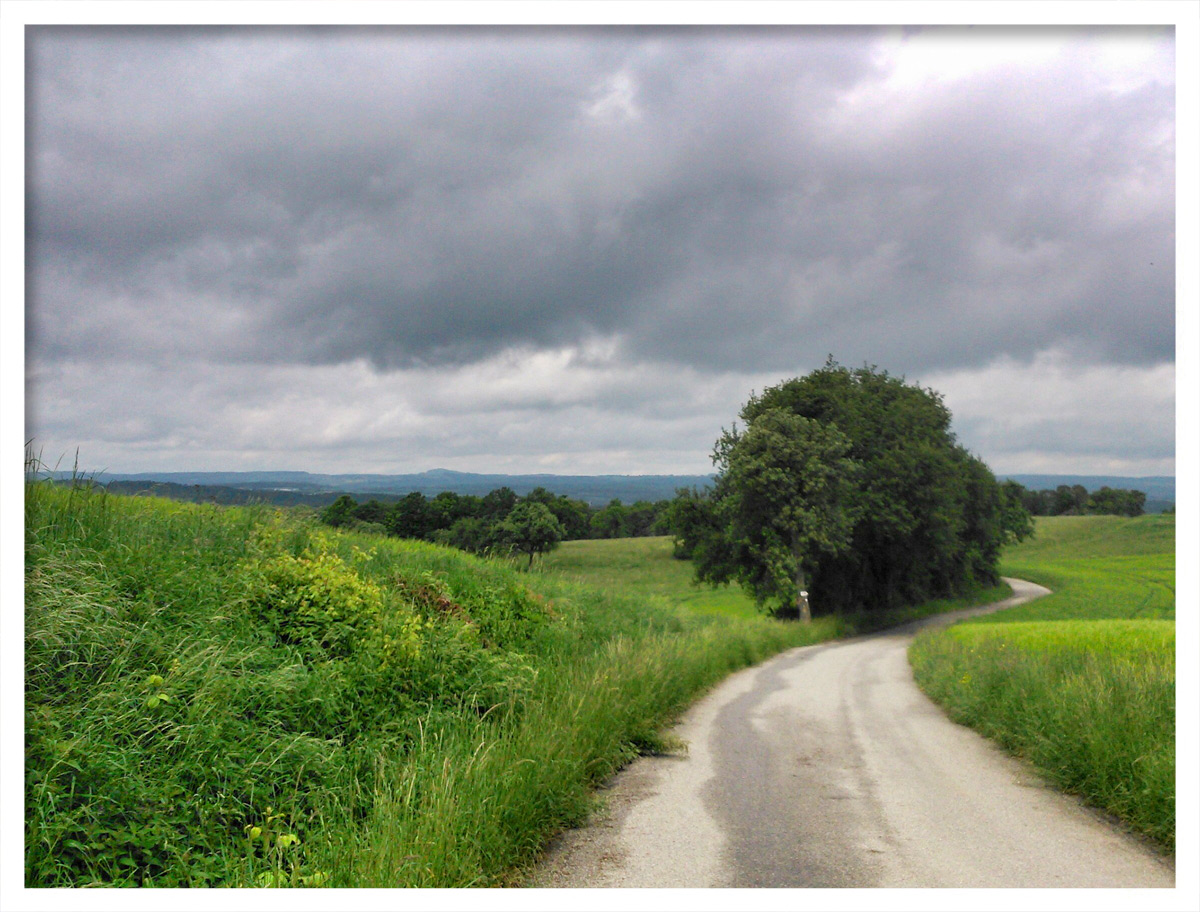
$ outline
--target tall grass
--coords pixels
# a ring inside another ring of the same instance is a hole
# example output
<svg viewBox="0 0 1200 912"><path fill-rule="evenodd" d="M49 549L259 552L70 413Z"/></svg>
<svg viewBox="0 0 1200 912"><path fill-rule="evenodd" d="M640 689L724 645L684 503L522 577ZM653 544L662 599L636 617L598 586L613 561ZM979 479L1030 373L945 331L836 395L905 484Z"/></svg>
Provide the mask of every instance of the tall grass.
<svg viewBox="0 0 1200 912"><path fill-rule="evenodd" d="M909 652L918 684L953 716L1035 764L1053 783L1116 816L1166 851L1175 850L1175 662L1173 516L1133 518L1094 517L1038 519L1036 538L1007 552L1003 571L1056 588L1052 596L918 637Z"/></svg>
<svg viewBox="0 0 1200 912"><path fill-rule="evenodd" d="M26 883L31 886L132 885L476 886L507 883L556 830L584 819L593 787L638 752L660 749L659 731L697 695L729 671L791 646L833 636L831 622L808 628L761 619L689 612L664 596L608 593L550 573L530 574L437 546L352 534L331 534L270 509L212 507L107 495L103 490L34 481L26 486Z"/></svg>
<svg viewBox="0 0 1200 912"><path fill-rule="evenodd" d="M387 777L371 820L355 841L329 845L329 866L354 871L361 886L384 886L401 880L415 886L475 886L513 882L512 873L537 859L547 835L583 821L590 810L592 789L638 753L663 749L659 731L702 690L733 670L797 643L794 631L762 626L756 638L708 627L683 634L657 634L639 641L619 636L586 661L570 661L566 655L547 670L522 717L489 732L467 723L439 730L428 748L401 759Z"/></svg>

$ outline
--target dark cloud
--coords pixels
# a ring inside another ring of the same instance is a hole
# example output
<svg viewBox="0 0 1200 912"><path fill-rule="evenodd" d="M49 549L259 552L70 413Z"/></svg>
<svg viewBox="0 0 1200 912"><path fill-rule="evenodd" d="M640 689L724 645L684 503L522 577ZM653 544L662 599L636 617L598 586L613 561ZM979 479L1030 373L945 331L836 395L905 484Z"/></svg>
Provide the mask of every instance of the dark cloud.
<svg viewBox="0 0 1200 912"><path fill-rule="evenodd" d="M37 355L158 353L254 362L339 363L365 357L381 368L468 363L512 346L551 346L614 338L624 356L729 369L792 368L836 352L844 362L885 361L899 370L954 367L1066 345L1085 357L1128 363L1168 361L1173 355L1173 84L1152 81L1118 92L1100 83L1087 49L1094 30L1076 31L1062 61L985 69L932 89L889 86L892 65L878 54L881 31L860 29L489 30L485 29L37 29L30 39L31 347Z"/></svg>
<svg viewBox="0 0 1200 912"><path fill-rule="evenodd" d="M944 392L962 440L1000 471L1172 472L1174 443L1174 59L1169 29L603 28L33 28L28 32L27 437L112 470L293 467L319 471L417 471L438 465L480 471L708 472L711 443L753 390L814 368L832 352L843 364L873 363Z"/></svg>

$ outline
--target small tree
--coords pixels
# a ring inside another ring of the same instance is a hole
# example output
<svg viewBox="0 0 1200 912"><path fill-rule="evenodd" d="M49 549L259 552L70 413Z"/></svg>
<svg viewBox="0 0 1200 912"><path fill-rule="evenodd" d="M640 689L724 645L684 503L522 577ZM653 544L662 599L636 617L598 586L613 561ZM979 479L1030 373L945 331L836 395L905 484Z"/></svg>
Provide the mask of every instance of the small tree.
<svg viewBox="0 0 1200 912"><path fill-rule="evenodd" d="M716 503L717 514L728 531L734 559L713 569L719 576L736 578L762 604L774 602L778 615L793 613L804 621L812 620L807 595L807 578L819 554L836 554L848 546L855 522L849 493L859 466L848 457L851 441L834 426L822 424L781 409L769 409L756 416L744 433L726 431L718 442L713 457L719 469Z"/></svg>
<svg viewBox="0 0 1200 912"><path fill-rule="evenodd" d="M592 516L590 522L591 534L592 538L607 539L626 537L627 529L627 509L622 503L620 499L613 499L607 505Z"/></svg>
<svg viewBox="0 0 1200 912"><path fill-rule="evenodd" d="M321 521L331 526L338 527L346 525L355 518L354 514L358 503L349 495L343 494L321 512L320 517Z"/></svg>
<svg viewBox="0 0 1200 912"><path fill-rule="evenodd" d="M528 554L529 558L527 570L531 568L534 556L552 550L562 540L564 532L562 525L546 505L535 501L524 501L517 504L496 527L498 537L517 551Z"/></svg>

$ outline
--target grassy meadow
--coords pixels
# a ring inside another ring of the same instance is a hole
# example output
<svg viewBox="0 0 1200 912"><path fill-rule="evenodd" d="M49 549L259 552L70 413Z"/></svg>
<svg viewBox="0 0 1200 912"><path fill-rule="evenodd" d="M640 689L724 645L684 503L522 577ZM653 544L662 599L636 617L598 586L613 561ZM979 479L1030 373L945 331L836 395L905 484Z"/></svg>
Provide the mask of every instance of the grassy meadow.
<svg viewBox="0 0 1200 912"><path fill-rule="evenodd" d="M698 613L723 615L733 618L758 618L762 613L751 599L737 586L713 587L694 583L691 561L674 560L672 538L664 536L618 539L571 541L565 542L542 558L544 570L592 587L644 598L665 599Z"/></svg>
<svg viewBox="0 0 1200 912"><path fill-rule="evenodd" d="M1130 517L1039 517L1034 538L1007 549L1001 572L1048 586L1054 594L1024 605L919 635L909 653L918 684L958 721L971 726L1039 768L1052 783L1115 816L1168 853L1175 848L1175 732L1174 515Z"/></svg>
<svg viewBox="0 0 1200 912"><path fill-rule="evenodd" d="M647 599L664 599L698 614L750 619L761 617L763 612L741 588L735 585L715 587L694 583L692 562L674 559L672 539L668 536L604 540L570 541L541 558L543 570L582 584ZM992 587L981 587L960 598L935 600L890 611L814 618L812 628L821 640L865 633L937 614L1000 600L1012 594L1006 583Z"/></svg>
<svg viewBox="0 0 1200 912"><path fill-rule="evenodd" d="M726 590L704 611L682 604L695 593L657 576L687 570L664 553L642 579L622 564L603 582L547 566L533 572L429 544L334 531L274 509L196 505L32 482L26 485L25 883L29 886L207 886L456 887L513 884L553 833L586 819L596 786L640 752L662 749L659 733L697 696L726 675L784 649L833 636L831 622L807 628L763 618Z"/></svg>

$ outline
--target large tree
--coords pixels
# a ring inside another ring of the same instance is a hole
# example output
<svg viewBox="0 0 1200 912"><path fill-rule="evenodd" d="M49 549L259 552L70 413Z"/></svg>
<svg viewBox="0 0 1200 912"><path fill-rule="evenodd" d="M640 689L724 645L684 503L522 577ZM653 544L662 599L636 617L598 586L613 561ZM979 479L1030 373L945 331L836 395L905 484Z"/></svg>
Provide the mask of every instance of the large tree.
<svg viewBox="0 0 1200 912"><path fill-rule="evenodd" d="M873 368L848 369L831 360L820 369L753 395L739 413L748 433L769 413L774 436L785 437L805 424L788 433L776 412L807 420L826 430L836 429L849 443L843 457L861 466L840 496L841 515L854 521L845 547L822 546L814 540L805 563L813 608L822 611L885 609L964 592L975 584L995 581L999 549L1005 542L1029 534L1028 516L1013 494L1001 489L987 466L958 445L950 429L950 414L940 395ZM691 550L701 580L740 579L755 592L753 554L743 544L732 510L744 493L744 482L721 460L728 435L717 446L718 476L711 495L711 511L692 503L678 512L691 517L694 540L683 540L684 550ZM797 488L804 483L791 477L798 472L776 467L774 482Z"/></svg>
<svg viewBox="0 0 1200 912"><path fill-rule="evenodd" d="M821 556L837 554L848 545L855 520L851 494L859 466L847 457L851 442L836 427L823 425L781 409L769 409L756 415L744 432L726 431L716 446L714 460L719 470L721 495L717 512L731 543L732 560L708 571L717 581L731 574L752 594L760 605L771 605L777 615L811 620L806 580Z"/></svg>
<svg viewBox="0 0 1200 912"><path fill-rule="evenodd" d="M411 492L392 506L387 519L387 529L390 534L401 538L426 539L434 527L434 514L425 495L419 492Z"/></svg>

